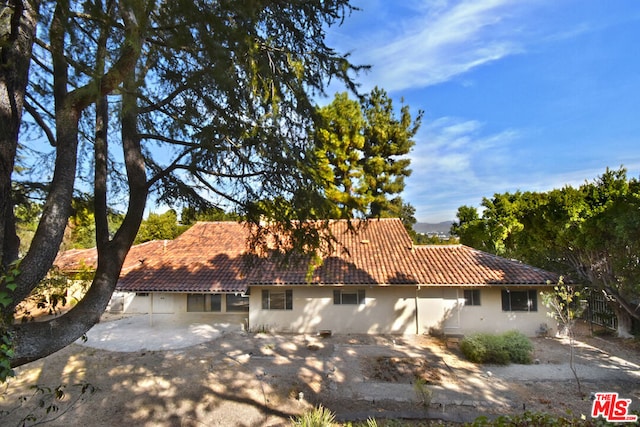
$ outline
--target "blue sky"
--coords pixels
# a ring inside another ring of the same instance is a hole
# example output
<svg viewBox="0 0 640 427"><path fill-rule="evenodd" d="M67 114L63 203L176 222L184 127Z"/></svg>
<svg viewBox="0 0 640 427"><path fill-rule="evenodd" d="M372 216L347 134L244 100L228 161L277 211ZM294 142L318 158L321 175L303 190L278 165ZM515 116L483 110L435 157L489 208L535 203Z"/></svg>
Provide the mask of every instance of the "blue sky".
<svg viewBox="0 0 640 427"><path fill-rule="evenodd" d="M398 107L402 99L413 111L424 110L425 116L411 155L413 174L407 181L403 198L414 206L418 221L435 222L455 219L457 208L463 205L479 206L483 197L520 190L544 191L593 180L609 168L627 167L629 177L640 173L640 6L637 0L476 0L460 1L432 0L393 2L386 0L358 0L351 3L363 10L352 13L342 26L329 29L328 42L342 52L350 52L353 63L372 65L371 71L358 77L363 93L376 86L386 89Z"/></svg>

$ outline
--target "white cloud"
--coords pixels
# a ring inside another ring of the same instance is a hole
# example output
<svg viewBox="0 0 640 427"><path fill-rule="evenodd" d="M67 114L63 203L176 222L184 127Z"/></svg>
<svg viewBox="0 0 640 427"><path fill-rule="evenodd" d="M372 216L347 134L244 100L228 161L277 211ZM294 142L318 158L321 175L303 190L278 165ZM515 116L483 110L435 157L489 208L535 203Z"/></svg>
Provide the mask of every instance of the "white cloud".
<svg viewBox="0 0 640 427"><path fill-rule="evenodd" d="M509 129L493 133L486 132L484 124L475 120L465 120L449 117L442 117L431 122L422 129L417 136L416 146L411 155L413 173L406 183L404 198L416 208L418 220L440 221L453 219L458 207L464 205L476 205L484 198L503 188L509 188L510 182L504 180L504 171L512 165L514 160L508 150L522 137L521 132Z"/></svg>
<svg viewBox="0 0 640 427"><path fill-rule="evenodd" d="M387 42L378 41L373 49L367 50L359 49L366 62L373 64L373 69L366 79L372 85L379 85L390 91L406 89L412 87L425 87L447 81L474 68L523 51L521 43L516 39L518 31L513 31L519 3L508 0L466 0L450 5L439 2L436 7L415 7L415 17L394 26L402 28L399 34Z"/></svg>

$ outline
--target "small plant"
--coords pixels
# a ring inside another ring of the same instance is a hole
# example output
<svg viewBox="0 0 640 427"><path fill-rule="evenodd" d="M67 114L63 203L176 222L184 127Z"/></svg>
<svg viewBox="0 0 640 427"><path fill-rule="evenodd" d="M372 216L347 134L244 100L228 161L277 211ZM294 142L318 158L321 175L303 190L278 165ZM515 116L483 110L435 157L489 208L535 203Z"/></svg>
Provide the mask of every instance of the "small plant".
<svg viewBox="0 0 640 427"><path fill-rule="evenodd" d="M330 410L320 405L311 410L306 412L296 417L291 419L291 425L297 427L330 427L336 425L335 416Z"/></svg>
<svg viewBox="0 0 640 427"><path fill-rule="evenodd" d="M256 334L266 334L270 333L270 330L269 325L263 324L257 326L256 327L252 332Z"/></svg>
<svg viewBox="0 0 640 427"><path fill-rule="evenodd" d="M344 424L344 427L378 427L378 424L375 418L369 417L365 422L361 421L354 423L349 421ZM392 425L393 420L390 422L383 424L390 427L397 424L393 423Z"/></svg>
<svg viewBox="0 0 640 427"><path fill-rule="evenodd" d="M581 294L574 287L564 285L562 277L560 279L558 285L554 287L554 293L542 293L543 303L552 310L549 315L558 321L568 336L570 344L569 347L569 365L576 381L578 395L583 396L581 382L575 364L575 341L574 320L581 314L582 308L577 302Z"/></svg>
<svg viewBox="0 0 640 427"><path fill-rule="evenodd" d="M414 391L415 391L422 405L427 408L431 405L431 401L433 396L433 392L429 387L426 380L417 377L413 384Z"/></svg>

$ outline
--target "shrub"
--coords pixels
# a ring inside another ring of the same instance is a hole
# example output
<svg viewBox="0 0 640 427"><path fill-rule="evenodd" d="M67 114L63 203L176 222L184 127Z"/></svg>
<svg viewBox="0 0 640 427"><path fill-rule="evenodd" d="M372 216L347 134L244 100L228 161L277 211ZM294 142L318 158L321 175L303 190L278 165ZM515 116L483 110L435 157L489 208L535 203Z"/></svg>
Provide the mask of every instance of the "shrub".
<svg viewBox="0 0 640 427"><path fill-rule="evenodd" d="M502 346L501 338L495 335L478 333L464 338L461 343L461 350L467 359L475 363L488 363L505 364L509 363L509 354Z"/></svg>
<svg viewBox="0 0 640 427"><path fill-rule="evenodd" d="M463 339L461 343L461 350L467 359L475 363L491 363L504 365L511 362L516 363L531 363L531 353L533 347L529 339L524 335L516 331L512 331L499 335L481 333L473 334Z"/></svg>
<svg viewBox="0 0 640 427"><path fill-rule="evenodd" d="M483 363L486 357L487 350L483 336L485 334L474 334L465 337L460 344L460 348L462 352L469 361L476 363Z"/></svg>
<svg viewBox="0 0 640 427"><path fill-rule="evenodd" d="M527 336L517 331L510 331L501 335L504 341L504 346L509 355L511 363L526 364L532 364L532 359L533 345Z"/></svg>

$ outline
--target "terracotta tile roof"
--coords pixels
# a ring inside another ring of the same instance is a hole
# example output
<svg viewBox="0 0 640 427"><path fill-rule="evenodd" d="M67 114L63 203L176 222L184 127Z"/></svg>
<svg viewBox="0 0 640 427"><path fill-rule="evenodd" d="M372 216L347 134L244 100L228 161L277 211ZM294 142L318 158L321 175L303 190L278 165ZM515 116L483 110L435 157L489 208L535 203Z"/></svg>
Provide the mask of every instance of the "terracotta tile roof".
<svg viewBox="0 0 640 427"><path fill-rule="evenodd" d="M248 231L244 225L233 222L202 222L196 224L176 239L167 243L164 247L135 268L120 277L117 290L144 292L155 291L178 292L243 292L247 290L245 267L243 255L247 253L247 243Z"/></svg>
<svg viewBox="0 0 640 427"><path fill-rule="evenodd" d="M74 249L63 252L59 254L53 264L62 270L73 272L88 269L94 270L97 266L97 252L95 247L88 249ZM148 258L158 251L170 241L149 241L132 247L126 257L121 271L125 272L139 264L141 260Z"/></svg>
<svg viewBox="0 0 640 427"><path fill-rule="evenodd" d="M314 270L312 275L308 277L308 266L305 262L283 269L275 262L268 260L261 261L260 268L253 270L249 278L251 284L322 284L357 285L368 284L377 285L400 284L415 284L417 279L410 271L410 263L407 257L411 252L412 242L400 221L396 219L369 220L356 234L350 232L346 221L334 221L330 223L330 230L340 244L332 253L324 257L322 265Z"/></svg>
<svg viewBox="0 0 640 427"><path fill-rule="evenodd" d="M330 222L331 231L340 244L332 253L324 256L322 264L309 275L308 258L299 263L283 267L272 259L256 258L250 266L247 262L249 230L245 225L233 222L199 222L173 241L156 242L135 246L128 256L117 289L125 291L142 292L160 291L169 292L245 292L250 285L416 285L447 286L540 285L557 283L558 275L517 262L492 255L464 246L414 246L399 219L371 220L355 234L349 231L346 220ZM61 261L81 256L81 251L62 255Z"/></svg>
<svg viewBox="0 0 640 427"><path fill-rule="evenodd" d="M416 246L414 252L415 267L421 284L428 285L476 286L491 285L530 285L557 284L559 275L512 260L487 253L462 245L455 245L437 246Z"/></svg>

